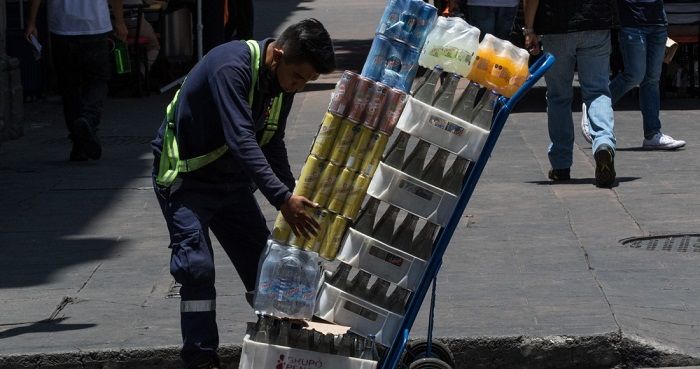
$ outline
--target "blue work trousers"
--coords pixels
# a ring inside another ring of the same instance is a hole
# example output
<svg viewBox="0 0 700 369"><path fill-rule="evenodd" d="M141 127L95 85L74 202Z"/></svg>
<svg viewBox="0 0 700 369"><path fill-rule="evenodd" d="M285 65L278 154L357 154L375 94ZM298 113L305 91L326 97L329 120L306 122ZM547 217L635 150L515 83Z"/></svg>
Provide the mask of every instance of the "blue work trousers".
<svg viewBox="0 0 700 369"><path fill-rule="evenodd" d="M181 327L183 343L181 357L187 367L194 367L200 364L219 360L216 354L219 341L215 310L216 301L214 260L209 230L213 232L236 269L247 291L254 291L259 260L269 234L265 220L249 185L211 186L185 181L176 183L169 189L154 184L154 188L168 227L171 248L170 271L177 282L181 284Z"/></svg>

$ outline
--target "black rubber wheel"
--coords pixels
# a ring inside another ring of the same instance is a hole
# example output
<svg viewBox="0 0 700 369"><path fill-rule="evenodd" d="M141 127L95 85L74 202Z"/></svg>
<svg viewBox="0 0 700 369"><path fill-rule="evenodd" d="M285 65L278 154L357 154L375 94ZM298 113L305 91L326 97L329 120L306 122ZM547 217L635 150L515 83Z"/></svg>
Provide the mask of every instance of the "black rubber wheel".
<svg viewBox="0 0 700 369"><path fill-rule="evenodd" d="M428 358L427 353L428 343L425 339L411 342L407 345L402 362L405 367L409 367L412 363L424 358ZM449 367L455 367L454 357L447 346L441 342L433 341L430 348L430 358L436 358L449 365Z"/></svg>
<svg viewBox="0 0 700 369"><path fill-rule="evenodd" d="M454 368L443 361L439 359L430 357L432 358L423 358L413 362L409 367L409 369L452 369Z"/></svg>

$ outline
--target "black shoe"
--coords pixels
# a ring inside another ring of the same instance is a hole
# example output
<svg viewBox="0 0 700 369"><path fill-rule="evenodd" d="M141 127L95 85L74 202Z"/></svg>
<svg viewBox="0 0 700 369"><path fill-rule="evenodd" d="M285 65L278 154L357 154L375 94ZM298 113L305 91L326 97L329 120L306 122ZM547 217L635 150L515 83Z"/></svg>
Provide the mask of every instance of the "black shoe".
<svg viewBox="0 0 700 369"><path fill-rule="evenodd" d="M595 151L594 157L596 164L595 174L596 186L603 188L611 188L614 184L616 175L614 167L614 152L610 146L603 144Z"/></svg>
<svg viewBox="0 0 700 369"><path fill-rule="evenodd" d="M548 174L548 178L552 180L553 181L561 181L570 180L570 168L566 168L562 169L550 169L549 173Z"/></svg>
<svg viewBox="0 0 700 369"><path fill-rule="evenodd" d="M70 153L69 160L78 162L83 161L87 161L88 159L87 155L85 153L82 148L82 147L79 143L75 142L74 141L72 149Z"/></svg>
<svg viewBox="0 0 700 369"><path fill-rule="evenodd" d="M94 128L90 124L86 118L79 118L74 121L73 128L73 136L76 141L80 143L86 156L91 159L97 160L101 157L102 149Z"/></svg>

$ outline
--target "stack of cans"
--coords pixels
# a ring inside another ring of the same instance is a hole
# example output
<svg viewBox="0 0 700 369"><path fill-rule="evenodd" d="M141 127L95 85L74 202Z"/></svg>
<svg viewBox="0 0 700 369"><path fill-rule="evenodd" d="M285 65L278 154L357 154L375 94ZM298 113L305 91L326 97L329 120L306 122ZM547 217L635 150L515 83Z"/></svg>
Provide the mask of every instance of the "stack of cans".
<svg viewBox="0 0 700 369"><path fill-rule="evenodd" d="M405 92L371 80L346 70L335 88L330 104L302 170L294 194L306 197L319 205L313 215L320 225L317 236L304 239L293 235L289 226L279 213L273 229L272 238L277 241L318 253L327 260L334 260L343 236L350 222L356 219L366 194L368 186L405 104L407 97Z"/></svg>
<svg viewBox="0 0 700 369"><path fill-rule="evenodd" d="M428 33L432 28L437 18L437 9L422 0L390 0L386 8L379 25L368 57L362 71L362 75L368 78L405 91L409 90L417 71L420 52Z"/></svg>

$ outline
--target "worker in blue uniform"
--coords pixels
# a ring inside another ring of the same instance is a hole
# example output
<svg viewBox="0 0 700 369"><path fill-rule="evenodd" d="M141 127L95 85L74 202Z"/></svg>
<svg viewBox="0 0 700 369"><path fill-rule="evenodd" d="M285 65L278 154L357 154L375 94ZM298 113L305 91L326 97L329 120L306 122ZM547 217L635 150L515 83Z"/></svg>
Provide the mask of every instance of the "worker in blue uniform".
<svg viewBox="0 0 700 369"><path fill-rule="evenodd" d="M253 193L257 187L273 206L279 209L295 234L302 236L315 234L318 224L308 215L307 208L318 206L306 198L292 194L295 183L288 160L284 139L284 133L294 94L302 89L306 83L334 70L335 58L331 39L323 25L316 19L306 19L287 28L278 38L259 41L232 41L212 49L191 71L166 111L166 118L152 144L154 151L154 188L168 227L171 252L170 270L176 281L181 284L181 325L183 340L181 356L187 368L218 368L218 333L215 318L215 272L209 229L213 232L235 267L247 291L254 291L259 259L270 233Z"/></svg>

